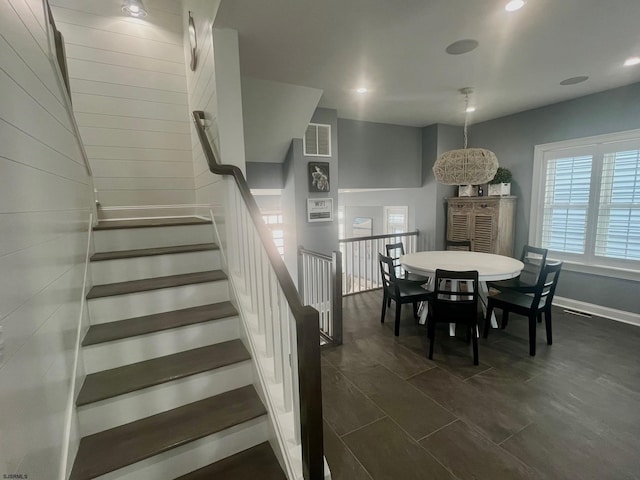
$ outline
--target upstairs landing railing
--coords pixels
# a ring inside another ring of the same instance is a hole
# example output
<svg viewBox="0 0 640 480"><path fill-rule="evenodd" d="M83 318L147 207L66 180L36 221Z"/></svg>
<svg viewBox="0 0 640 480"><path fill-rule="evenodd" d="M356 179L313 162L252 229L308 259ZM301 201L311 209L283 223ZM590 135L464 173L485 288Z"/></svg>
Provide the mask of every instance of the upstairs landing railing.
<svg viewBox="0 0 640 480"><path fill-rule="evenodd" d="M258 372L262 379L268 409L273 421L289 475L298 478L298 469L305 480L319 480L324 478L324 472L319 315L315 309L304 305L263 221L255 200L240 169L232 165L222 165L217 160L203 124L206 115L201 111L193 111L193 119L197 133L211 172L222 176L227 192L225 223L228 248L227 257L229 274L237 294L240 308L247 326L248 340L257 353L256 361ZM301 466L295 455L301 449Z"/></svg>
<svg viewBox="0 0 640 480"><path fill-rule="evenodd" d="M386 253L385 245L403 241L406 254L415 252L418 242L419 231L412 232L348 238L339 240L343 261L343 295L349 295L382 288L382 281L380 275L380 270L377 258L378 253Z"/></svg>

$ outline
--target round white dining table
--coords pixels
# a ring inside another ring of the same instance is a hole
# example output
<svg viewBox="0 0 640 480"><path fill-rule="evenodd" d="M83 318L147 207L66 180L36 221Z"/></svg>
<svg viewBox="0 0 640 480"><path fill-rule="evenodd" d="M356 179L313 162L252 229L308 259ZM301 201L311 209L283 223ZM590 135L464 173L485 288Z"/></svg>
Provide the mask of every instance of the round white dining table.
<svg viewBox="0 0 640 480"><path fill-rule="evenodd" d="M485 313L488 293L487 281L503 280L517 277L524 267L523 263L516 259L500 255L477 252L459 251L423 251L404 255L400 257L400 262L404 269L410 272L430 276L429 289L433 290L436 269L456 271L465 271L474 270L478 271L479 287L479 296ZM425 324L426 318L426 309L424 308L419 322ZM492 325L497 328L496 317L492 315Z"/></svg>

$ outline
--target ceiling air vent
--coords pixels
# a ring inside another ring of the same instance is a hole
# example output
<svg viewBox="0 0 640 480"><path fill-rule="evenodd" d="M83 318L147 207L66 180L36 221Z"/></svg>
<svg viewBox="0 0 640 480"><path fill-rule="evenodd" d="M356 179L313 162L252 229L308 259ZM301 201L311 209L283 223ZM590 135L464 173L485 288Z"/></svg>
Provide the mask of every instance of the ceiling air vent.
<svg viewBox="0 0 640 480"><path fill-rule="evenodd" d="M313 124L313 123L308 126L303 140L305 156L322 156L327 157L331 156L331 126L323 124Z"/></svg>

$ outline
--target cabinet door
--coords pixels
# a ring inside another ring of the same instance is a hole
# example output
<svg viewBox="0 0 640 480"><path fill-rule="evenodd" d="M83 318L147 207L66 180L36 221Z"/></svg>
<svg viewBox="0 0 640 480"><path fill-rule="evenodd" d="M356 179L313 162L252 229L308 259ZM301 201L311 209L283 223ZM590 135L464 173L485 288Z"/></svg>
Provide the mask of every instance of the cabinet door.
<svg viewBox="0 0 640 480"><path fill-rule="evenodd" d="M449 202L448 216L447 239L453 241L471 240L471 219L472 205L467 202Z"/></svg>
<svg viewBox="0 0 640 480"><path fill-rule="evenodd" d="M484 214L480 213L474 215L472 229L472 248L474 252L491 253L495 253L496 236L497 224L495 216L491 214Z"/></svg>

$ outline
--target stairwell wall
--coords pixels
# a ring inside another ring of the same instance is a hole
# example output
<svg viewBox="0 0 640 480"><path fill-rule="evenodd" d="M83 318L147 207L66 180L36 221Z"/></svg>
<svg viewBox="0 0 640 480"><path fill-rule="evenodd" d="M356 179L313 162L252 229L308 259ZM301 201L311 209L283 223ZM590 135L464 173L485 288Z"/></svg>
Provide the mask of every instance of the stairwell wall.
<svg viewBox="0 0 640 480"><path fill-rule="evenodd" d="M93 171L103 218L172 215L177 205L191 205L195 202L186 74L183 50L182 15L180 3L169 0L145 0L148 17L138 19L126 16L121 10L121 2L106 2L102 0L51 0L52 10L58 27L65 39L74 111Z"/></svg>
<svg viewBox="0 0 640 480"><path fill-rule="evenodd" d="M221 163L236 165L245 173L245 161L238 37L235 30L214 28L214 22L220 4L220 0L184 0L183 5L184 54L188 65L191 57L188 27L189 12L191 12L196 29L197 45L197 64L194 72L187 65L187 83L190 113L195 110L205 111L207 132L211 143ZM214 205L216 212L224 203L224 190L221 177L210 172L209 168L193 124L191 124L191 136L195 185L195 200L198 205Z"/></svg>
<svg viewBox="0 0 640 480"><path fill-rule="evenodd" d="M72 417L74 358L80 316L85 254L92 197L91 184L65 101L65 93L50 60L46 17L40 0L7 0L0 3L0 191L0 324L2 328L0 354L0 475L21 474L31 479L56 479L65 477L66 455L65 430ZM78 436L72 427L71 449L77 446Z"/></svg>

